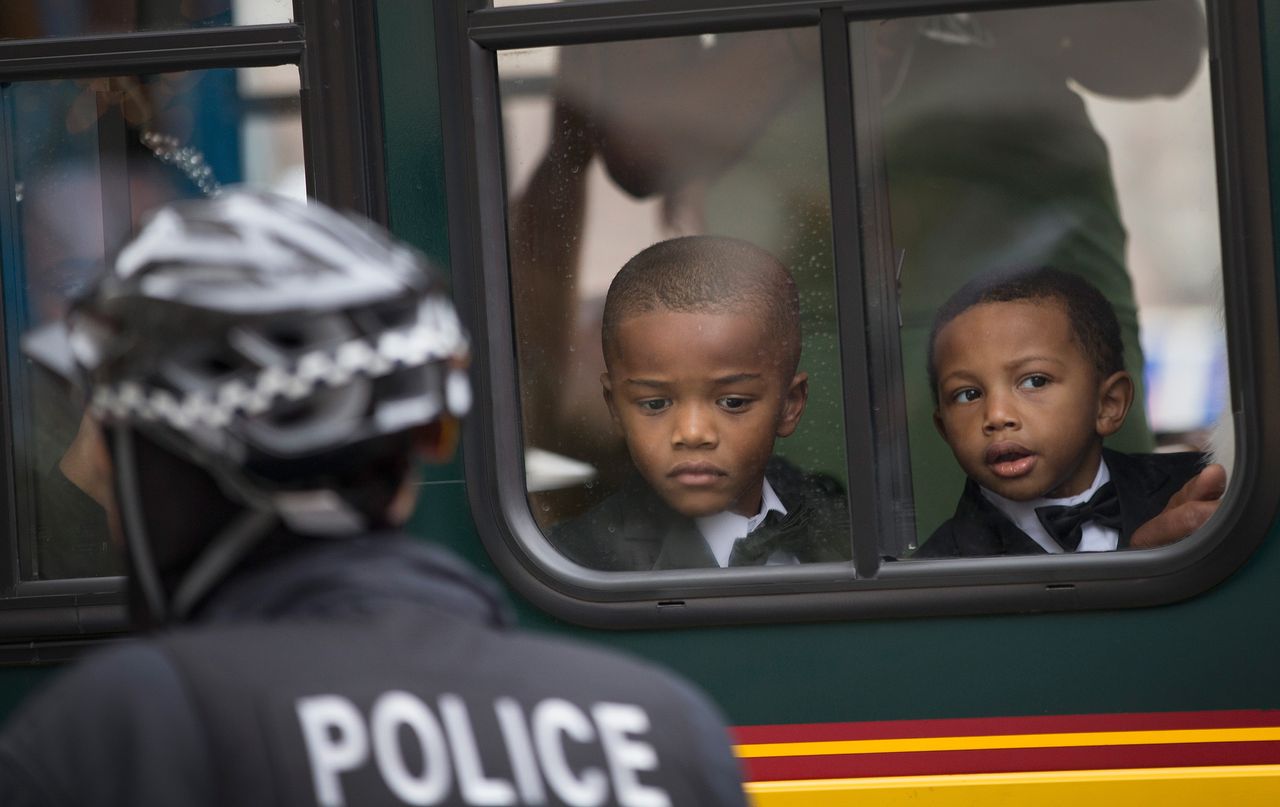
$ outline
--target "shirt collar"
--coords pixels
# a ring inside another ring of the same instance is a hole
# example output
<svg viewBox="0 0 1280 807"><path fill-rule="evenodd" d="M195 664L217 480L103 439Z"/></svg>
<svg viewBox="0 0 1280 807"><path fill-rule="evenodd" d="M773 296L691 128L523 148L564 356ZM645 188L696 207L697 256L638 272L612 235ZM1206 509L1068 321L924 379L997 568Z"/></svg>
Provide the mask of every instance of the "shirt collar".
<svg viewBox="0 0 1280 807"><path fill-rule="evenodd" d="M761 508L755 516L748 517L725 511L711 515L694 519L699 530L720 567L726 567L734 542L750 533L762 523L770 511L775 511L784 516L788 513L767 478L763 480Z"/></svg>
<svg viewBox="0 0 1280 807"><path fill-rule="evenodd" d="M196 619L205 622L263 621L280 618L311 617L341 618L368 615L390 609L436 607L462 617L498 626L514 624L499 588L493 582L477 574L472 567L441 546L430 545L395 532L323 541L311 540L282 556L233 574L199 609Z"/></svg>
<svg viewBox="0 0 1280 807"><path fill-rule="evenodd" d="M1047 532L1036 514L1036 508L1047 506L1069 506L1086 501L1103 485L1110 481L1111 476L1105 460L1100 460L1098 470L1090 487L1078 494L1062 498L1041 497L1027 501L1017 501L1006 498L979 485L982 495L1014 523L1019 528L1049 553L1060 553L1062 549Z"/></svg>

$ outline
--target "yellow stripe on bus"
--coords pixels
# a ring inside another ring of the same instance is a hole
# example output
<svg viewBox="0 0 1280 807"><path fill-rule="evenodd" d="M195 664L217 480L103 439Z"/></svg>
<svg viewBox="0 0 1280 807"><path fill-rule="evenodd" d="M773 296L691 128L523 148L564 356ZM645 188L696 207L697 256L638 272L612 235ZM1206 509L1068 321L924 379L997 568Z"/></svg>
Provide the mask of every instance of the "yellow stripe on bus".
<svg viewBox="0 0 1280 807"><path fill-rule="evenodd" d="M997 749L1212 743L1280 741L1280 727L1060 733L906 738L859 740L746 744L734 746L735 753L741 758L814 756Z"/></svg>
<svg viewBox="0 0 1280 807"><path fill-rule="evenodd" d="M904 803L916 807L1054 807L1158 805L1162 807L1203 807L1207 805L1228 805L1232 807L1272 807L1280 803L1280 765L1237 766L914 776L763 782L745 785L755 807L901 807Z"/></svg>

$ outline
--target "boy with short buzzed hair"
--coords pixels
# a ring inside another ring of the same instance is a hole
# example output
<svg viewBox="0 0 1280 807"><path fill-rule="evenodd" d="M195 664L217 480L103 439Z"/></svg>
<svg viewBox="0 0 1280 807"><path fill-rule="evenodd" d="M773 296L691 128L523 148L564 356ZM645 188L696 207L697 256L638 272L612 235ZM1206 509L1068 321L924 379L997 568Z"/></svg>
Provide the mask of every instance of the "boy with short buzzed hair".
<svg viewBox="0 0 1280 807"><path fill-rule="evenodd" d="M928 368L936 405L935 424L969 478L954 516L939 527L913 558L1040 554L1151 547L1177 540L1203 524L1215 509L1225 486L1225 471L1196 452L1169 454L1124 454L1103 448L1103 439L1120 429L1133 399L1133 383L1125 369L1120 328L1111 305L1096 288L1081 277L1048 267L981 276L960 289L937 313L930 341Z"/></svg>
<svg viewBox="0 0 1280 807"><path fill-rule="evenodd" d="M772 255L743 240L713 236L689 236L660 242L635 255L614 278L606 298L601 337L606 369L601 378L604 397L615 424L624 437L638 476L592 510L553 529L549 539L568 557L589 568L614 571L714 567L850 560L847 507L839 484L825 476L808 475L772 455L775 438L791 435L799 424L808 396L808 376L798 370L801 345L799 298L790 272Z"/></svg>

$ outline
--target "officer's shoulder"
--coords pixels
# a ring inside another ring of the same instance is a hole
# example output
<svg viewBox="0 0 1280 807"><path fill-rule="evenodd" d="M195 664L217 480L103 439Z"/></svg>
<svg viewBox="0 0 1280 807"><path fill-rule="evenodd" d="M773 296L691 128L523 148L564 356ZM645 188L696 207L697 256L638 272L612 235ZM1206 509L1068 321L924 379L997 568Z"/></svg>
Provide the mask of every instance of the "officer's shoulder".
<svg viewBox="0 0 1280 807"><path fill-rule="evenodd" d="M57 675L29 701L30 709L45 709L55 705L60 711L93 719L105 712L126 715L141 702L146 702L149 708L154 708L156 694L167 692L177 676L168 659L155 643L143 640L127 640L88 654Z"/></svg>
<svg viewBox="0 0 1280 807"><path fill-rule="evenodd" d="M6 727L6 731L26 733L31 741L38 744L61 737L59 742L85 746L88 752L105 732L119 739L132 735L134 740L141 736L158 737L180 733L190 728L191 706L181 675L168 656L155 642L144 640L128 640L89 655L72 665L27 699Z"/></svg>
<svg viewBox="0 0 1280 807"><path fill-rule="evenodd" d="M41 781L59 781L58 787L74 795L85 779L105 784L127 776L131 769L120 748L155 760L155 764L167 766L174 776L199 786L204 772L192 767L201 756L200 736L180 678L163 651L152 642L132 640L95 652L68 668L27 699L0 733L0 753Z"/></svg>

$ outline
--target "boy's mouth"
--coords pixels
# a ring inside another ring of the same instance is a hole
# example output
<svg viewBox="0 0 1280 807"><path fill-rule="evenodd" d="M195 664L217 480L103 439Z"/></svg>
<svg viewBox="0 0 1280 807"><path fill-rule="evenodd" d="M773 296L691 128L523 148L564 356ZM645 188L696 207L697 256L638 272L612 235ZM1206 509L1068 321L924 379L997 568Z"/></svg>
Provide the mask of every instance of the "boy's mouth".
<svg viewBox="0 0 1280 807"><path fill-rule="evenodd" d="M1014 478L1022 476L1030 472L1036 464L1038 457L1028 449L1016 443L1010 442L1001 442L990 445L985 452L984 461L994 474L1003 478Z"/></svg>
<svg viewBox="0 0 1280 807"><path fill-rule="evenodd" d="M680 462L669 471L667 476L685 485L692 486L705 486L713 484L721 477L728 476L725 471L712 463L701 461Z"/></svg>

